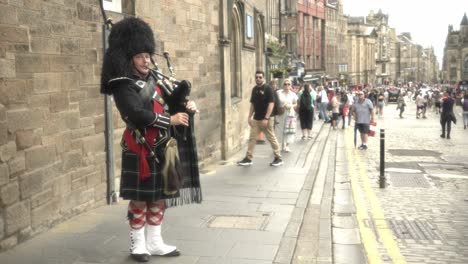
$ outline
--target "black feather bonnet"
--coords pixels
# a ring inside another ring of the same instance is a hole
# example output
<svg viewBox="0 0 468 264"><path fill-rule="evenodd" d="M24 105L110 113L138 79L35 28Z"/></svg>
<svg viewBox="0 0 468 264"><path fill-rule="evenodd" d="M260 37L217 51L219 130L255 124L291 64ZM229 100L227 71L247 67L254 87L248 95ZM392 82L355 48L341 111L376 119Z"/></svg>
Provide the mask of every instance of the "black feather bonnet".
<svg viewBox="0 0 468 264"><path fill-rule="evenodd" d="M101 74L101 93L112 94L111 88L108 85L109 80L120 77L129 77L132 75L133 69L131 60L134 55L145 52L153 55L155 52L155 41L153 32L149 25L139 18L130 17L123 19L112 26L108 41L109 46L104 56Z"/></svg>

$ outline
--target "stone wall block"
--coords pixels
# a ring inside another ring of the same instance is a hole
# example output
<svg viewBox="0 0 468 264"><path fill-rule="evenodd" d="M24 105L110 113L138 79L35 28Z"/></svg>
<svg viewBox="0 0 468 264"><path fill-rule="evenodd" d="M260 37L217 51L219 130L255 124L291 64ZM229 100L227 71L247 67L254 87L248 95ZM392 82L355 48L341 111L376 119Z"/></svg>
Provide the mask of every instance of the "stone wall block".
<svg viewBox="0 0 468 264"><path fill-rule="evenodd" d="M28 89L26 84L27 82L23 80L13 79L5 79L0 82L0 94L3 96L0 96L0 104L8 105L15 104L27 104L28 95ZM0 64L0 68L2 67Z"/></svg>
<svg viewBox="0 0 468 264"><path fill-rule="evenodd" d="M14 25L18 24L18 21L16 8L11 6L0 4L0 24L7 24Z"/></svg>
<svg viewBox="0 0 468 264"><path fill-rule="evenodd" d="M87 117L96 115L96 113L100 113L103 111L102 104L102 98L98 98L94 99L90 99L79 102L80 106L80 117Z"/></svg>
<svg viewBox="0 0 468 264"><path fill-rule="evenodd" d="M80 127L80 112L76 111L70 111L62 114L60 118L65 124L67 129L79 129Z"/></svg>
<svg viewBox="0 0 468 264"><path fill-rule="evenodd" d="M20 109L14 110L7 111L7 121L8 125L7 125L9 133L14 133L19 130L33 129L41 127L42 122L43 118L43 114L42 111L31 109Z"/></svg>
<svg viewBox="0 0 468 264"><path fill-rule="evenodd" d="M43 55L38 55L22 54L16 56L16 65L17 73L45 73L49 71L49 58Z"/></svg>
<svg viewBox="0 0 468 264"><path fill-rule="evenodd" d="M96 134L103 133L105 130L105 119L104 115L101 115L94 118L94 125Z"/></svg>
<svg viewBox="0 0 468 264"><path fill-rule="evenodd" d="M42 0L23 0L24 6L25 7L32 10L40 10L41 8L41 4Z"/></svg>
<svg viewBox="0 0 468 264"><path fill-rule="evenodd" d="M8 163L10 175L10 178L21 173L25 171L26 167L25 163L25 159L24 152L21 152L21 154L17 154L14 159L10 160Z"/></svg>
<svg viewBox="0 0 468 264"><path fill-rule="evenodd" d="M68 173L58 177L54 180L52 188L54 197L55 196L62 197L71 192L71 174L73 173Z"/></svg>
<svg viewBox="0 0 468 264"><path fill-rule="evenodd" d="M87 156L90 153L103 152L105 149L105 140L103 134L99 134L97 135L91 136L84 138L83 139L83 155Z"/></svg>
<svg viewBox="0 0 468 264"><path fill-rule="evenodd" d="M6 162L13 158L16 154L17 152L16 143L13 141L11 141L6 144L0 146L0 162Z"/></svg>
<svg viewBox="0 0 468 264"><path fill-rule="evenodd" d="M51 54L60 54L60 41L56 39L49 37L50 38L44 37L32 37L31 40L31 49L32 53Z"/></svg>
<svg viewBox="0 0 468 264"><path fill-rule="evenodd" d="M16 76L15 62L14 60L6 59L0 59L0 78L15 78Z"/></svg>
<svg viewBox="0 0 468 264"><path fill-rule="evenodd" d="M3 206L7 206L19 201L20 194L19 191L19 186L17 181L14 182L6 185L1 188L0 189L0 204Z"/></svg>
<svg viewBox="0 0 468 264"><path fill-rule="evenodd" d="M5 122L6 120L6 113L7 109L4 105L0 103L0 122ZM2 94L4 94L3 92Z"/></svg>
<svg viewBox="0 0 468 264"><path fill-rule="evenodd" d="M90 189L95 187L101 183L101 178L99 172L95 172L91 174L86 176L87 180L87 188Z"/></svg>
<svg viewBox="0 0 468 264"><path fill-rule="evenodd" d="M80 167L81 165L82 155L81 151L77 150L75 150L64 154L63 161L63 171L69 171Z"/></svg>
<svg viewBox="0 0 468 264"><path fill-rule="evenodd" d="M61 81L60 74L58 73L48 72L50 73L35 73L34 76L33 81L33 85L34 89L33 90L35 94L48 93L53 92L57 92L61 91Z"/></svg>
<svg viewBox="0 0 468 264"><path fill-rule="evenodd" d="M62 75L69 75L67 76L76 75L76 73L79 69L80 57L75 55L71 55L69 56L51 56L50 59L50 70L53 72L62 72ZM69 83L63 83L63 76L62 77L62 90L70 90ZM79 86L75 85L73 87L77 88ZM78 81L78 77L74 79Z"/></svg>
<svg viewBox="0 0 468 264"><path fill-rule="evenodd" d="M82 2L78 2L77 5L77 14L79 19L87 21L93 21L93 9L91 6L83 4Z"/></svg>
<svg viewBox="0 0 468 264"><path fill-rule="evenodd" d="M31 210L31 226L33 229L39 226L44 224L47 225L53 222L58 218L61 216L58 214L59 210L59 204L60 204L56 199L52 199L54 200L51 200L47 203L40 206Z"/></svg>
<svg viewBox="0 0 468 264"><path fill-rule="evenodd" d="M35 170L33 172L19 176L19 183L21 199L26 199L37 193L41 192L42 188L43 188L44 176L44 170Z"/></svg>
<svg viewBox="0 0 468 264"><path fill-rule="evenodd" d="M5 221L6 225L5 227L6 231L6 235L11 235L19 230L27 227L31 224L30 205L29 201L23 201L25 202L16 203L10 206L5 209Z"/></svg>
<svg viewBox="0 0 468 264"><path fill-rule="evenodd" d="M0 186L2 186L8 183L9 181L9 168L7 164L8 163L0 163Z"/></svg>
<svg viewBox="0 0 468 264"><path fill-rule="evenodd" d="M3 217L0 217L0 241L5 238L5 230L4 232L5 223ZM0 244L0 249L2 249L1 245ZM1 210L0 212L1 214Z"/></svg>
<svg viewBox="0 0 468 264"><path fill-rule="evenodd" d="M87 178L85 177L81 177L77 179L76 179L71 182L71 189L73 190L82 189L86 187L87 182Z"/></svg>
<svg viewBox="0 0 468 264"><path fill-rule="evenodd" d="M61 54L70 55L79 55L80 48L79 47L79 43L78 39L72 38L63 38L60 45L61 47Z"/></svg>
<svg viewBox="0 0 468 264"><path fill-rule="evenodd" d="M18 150L23 150L31 147L41 138L31 129L27 130L18 130L16 133L16 142Z"/></svg>
<svg viewBox="0 0 468 264"><path fill-rule="evenodd" d="M44 191L38 194L31 197L31 209L34 209L52 200L54 196L54 193L52 188L49 188Z"/></svg>
<svg viewBox="0 0 468 264"><path fill-rule="evenodd" d="M56 160L57 159L56 154L56 149L54 145L49 145L45 146L38 146L25 150L25 152L26 166L27 170L32 170L45 166L53 164Z"/></svg>
<svg viewBox="0 0 468 264"><path fill-rule="evenodd" d="M52 113L57 112L65 111L68 110L69 101L69 97L67 92L62 92L58 93L54 93L50 95L50 108L49 108Z"/></svg>
<svg viewBox="0 0 468 264"><path fill-rule="evenodd" d="M0 122L0 145L6 144L8 141L8 135L7 122L3 121L4 122Z"/></svg>
<svg viewBox="0 0 468 264"><path fill-rule="evenodd" d="M81 58L81 63L84 64L90 65L93 64L98 64L97 51L96 49L85 49L83 50L82 50L80 58Z"/></svg>
<svg viewBox="0 0 468 264"><path fill-rule="evenodd" d="M29 41L28 34L28 30L25 28L20 27L16 26L6 25L0 25L0 32L2 32L2 34L0 34L0 42L19 43L28 43Z"/></svg>

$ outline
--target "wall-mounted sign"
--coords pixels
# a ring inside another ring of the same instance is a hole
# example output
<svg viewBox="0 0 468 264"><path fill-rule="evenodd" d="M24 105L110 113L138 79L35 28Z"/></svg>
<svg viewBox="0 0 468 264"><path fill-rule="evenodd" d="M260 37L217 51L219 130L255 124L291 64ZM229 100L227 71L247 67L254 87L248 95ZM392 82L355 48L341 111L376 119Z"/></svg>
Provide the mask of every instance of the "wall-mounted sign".
<svg viewBox="0 0 468 264"><path fill-rule="evenodd" d="M121 0L102 0L103 2L103 6L105 10L110 11L121 13L122 11L122 7Z"/></svg>

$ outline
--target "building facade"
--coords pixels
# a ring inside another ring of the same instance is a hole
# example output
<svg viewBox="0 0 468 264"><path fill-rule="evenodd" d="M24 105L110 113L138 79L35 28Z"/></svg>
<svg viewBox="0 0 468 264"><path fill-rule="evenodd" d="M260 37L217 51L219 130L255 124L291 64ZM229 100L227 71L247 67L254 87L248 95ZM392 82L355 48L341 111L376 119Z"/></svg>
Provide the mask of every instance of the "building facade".
<svg viewBox="0 0 468 264"><path fill-rule="evenodd" d="M360 86L372 85L375 83L376 71L376 54L375 45L377 38L376 28L365 23L365 17L348 17L348 37L347 41L348 49L348 83Z"/></svg>
<svg viewBox="0 0 468 264"><path fill-rule="evenodd" d="M104 41L101 12L98 1L71 1L12 1L2 2L0 10L0 111L0 251L9 248L77 214L106 203L118 191L120 160L120 138L125 126L111 101L110 115L105 114L105 101L110 99L99 94L100 71L102 62ZM204 0L187 2L154 0L124 1L106 1L107 15L117 22L125 15L134 15L144 18L152 27L155 33L157 53L170 52L177 78L189 80L193 86L190 97L197 102L200 112L195 117L195 131L201 166L227 157L240 150L247 138L248 125L246 119L249 109L250 92L255 82L254 77L255 69L265 69L265 33L273 29L265 29L267 16L275 3L271 0L257 1L212 1ZM105 128L107 117L111 120L110 146L114 149L110 157L106 156ZM107 172L106 163L112 164L110 169L114 176ZM160 60L162 71L168 72Z"/></svg>
<svg viewBox="0 0 468 264"><path fill-rule="evenodd" d="M443 70L442 77L444 82L451 83L456 83L463 80L468 80L468 19L466 13L465 13L460 24L460 28L458 31L454 30L452 25L449 25L448 30L444 51L443 64Z"/></svg>
<svg viewBox="0 0 468 264"><path fill-rule="evenodd" d="M325 62L324 50L325 32L325 0L281 0L281 29L280 40L284 42L288 50L291 55L292 59L303 61L305 65L306 72L314 72L323 71Z"/></svg>
<svg viewBox="0 0 468 264"><path fill-rule="evenodd" d="M325 22L326 26L325 35L325 73L329 80L336 81L336 84L345 85L348 77L348 53L346 41L347 39L347 18L343 13L343 8L342 1L338 0L328 0L326 7L326 18Z"/></svg>
<svg viewBox="0 0 468 264"><path fill-rule="evenodd" d="M376 15L372 10L366 18L366 23L375 27L376 33L377 35L375 51L376 51L376 85L382 85L392 83L396 74L395 68L395 63L392 59L392 47L393 49L392 40L395 39L391 37L395 35L395 29L391 28L388 23L388 15L384 14L379 10Z"/></svg>

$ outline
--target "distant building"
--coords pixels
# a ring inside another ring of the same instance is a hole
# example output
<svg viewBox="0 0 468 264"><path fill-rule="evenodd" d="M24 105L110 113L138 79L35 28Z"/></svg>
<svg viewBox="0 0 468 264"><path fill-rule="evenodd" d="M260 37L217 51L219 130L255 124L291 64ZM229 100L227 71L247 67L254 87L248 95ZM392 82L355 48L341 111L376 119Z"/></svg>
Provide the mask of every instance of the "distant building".
<svg viewBox="0 0 468 264"><path fill-rule="evenodd" d="M324 58L325 24L325 0L309 1L287 1L281 0L281 40L285 43L292 58L304 62L306 72L314 72L323 71L325 62Z"/></svg>
<svg viewBox="0 0 468 264"><path fill-rule="evenodd" d="M365 23L365 17L348 17L348 39L347 43L348 47L348 62L349 84L364 85L370 84L371 85L375 83L375 77L376 57L375 44L378 36L377 35L375 27Z"/></svg>
<svg viewBox="0 0 468 264"><path fill-rule="evenodd" d="M448 30L444 52L442 72L442 78L444 82L456 83L458 81L464 80L468 80L468 20L466 12L463 17L461 22L459 31L454 30L452 25L449 25Z"/></svg>
<svg viewBox="0 0 468 264"><path fill-rule="evenodd" d="M347 17L343 15L343 6L341 0L328 0L326 5L325 38L325 73L329 82L335 84L346 85L348 77L348 53L346 41L347 37Z"/></svg>

